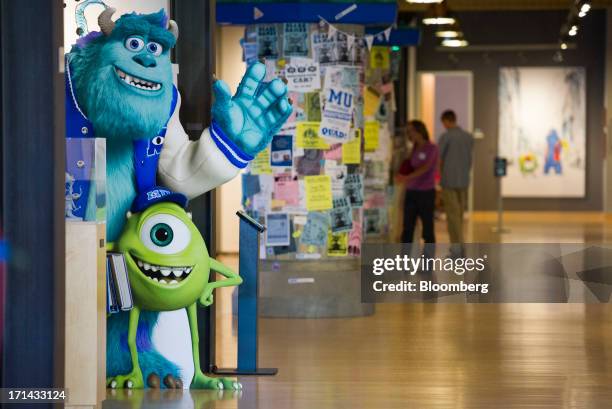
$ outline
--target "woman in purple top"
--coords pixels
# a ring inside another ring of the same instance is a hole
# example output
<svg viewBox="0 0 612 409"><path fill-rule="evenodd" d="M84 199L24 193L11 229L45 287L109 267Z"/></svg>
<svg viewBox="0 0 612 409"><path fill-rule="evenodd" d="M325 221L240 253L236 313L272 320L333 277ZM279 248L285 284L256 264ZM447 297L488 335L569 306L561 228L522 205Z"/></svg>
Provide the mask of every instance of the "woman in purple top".
<svg viewBox="0 0 612 409"><path fill-rule="evenodd" d="M404 222L402 238L402 243L412 243L417 217L421 219L423 239L425 243L435 244L434 219L435 197L435 177L438 160L438 149L436 145L430 142L429 134L424 123L418 120L413 120L408 123L407 132L408 138L414 144L410 157L403 162L395 179L397 184L405 185L406 191L404 205ZM428 253L427 249L433 246L425 246L425 253Z"/></svg>

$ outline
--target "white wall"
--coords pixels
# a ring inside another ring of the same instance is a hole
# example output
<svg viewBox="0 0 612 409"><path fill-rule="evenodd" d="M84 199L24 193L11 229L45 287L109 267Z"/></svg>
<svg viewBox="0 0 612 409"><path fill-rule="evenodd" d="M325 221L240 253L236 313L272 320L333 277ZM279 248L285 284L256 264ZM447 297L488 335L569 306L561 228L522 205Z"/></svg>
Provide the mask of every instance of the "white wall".
<svg viewBox="0 0 612 409"><path fill-rule="evenodd" d="M149 13L156 12L163 8L169 14L169 0L104 0L105 4L117 10L113 16L114 21L123 14L135 11L139 13ZM64 45L66 52L70 50L71 46L75 43L78 37L76 33L77 26L75 18L75 9L79 3L73 0L65 1L66 6L64 9ZM99 27L97 21L98 16L104 9L102 5L92 4L85 9L85 16L87 20L89 31L99 31Z"/></svg>
<svg viewBox="0 0 612 409"><path fill-rule="evenodd" d="M238 252L239 221L236 213L241 207L241 177L239 174L235 179L217 188L216 201L216 243L217 251L221 253L233 253ZM234 93L247 67L242 60L242 50L240 46L240 41L243 36L244 26L221 26L216 33L217 46L216 53L216 77L227 82Z"/></svg>

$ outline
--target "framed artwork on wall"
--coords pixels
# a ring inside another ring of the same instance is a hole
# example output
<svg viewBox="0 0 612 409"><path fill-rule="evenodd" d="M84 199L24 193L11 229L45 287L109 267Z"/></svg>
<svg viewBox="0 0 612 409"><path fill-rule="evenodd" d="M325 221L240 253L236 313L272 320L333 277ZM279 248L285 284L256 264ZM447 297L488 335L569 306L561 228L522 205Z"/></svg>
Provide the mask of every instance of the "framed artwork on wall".
<svg viewBox="0 0 612 409"><path fill-rule="evenodd" d="M506 158L508 162L507 175L502 181L502 196L510 198L581 198L585 196L586 146L586 77L584 67L505 67L500 69L499 94L499 156Z"/></svg>

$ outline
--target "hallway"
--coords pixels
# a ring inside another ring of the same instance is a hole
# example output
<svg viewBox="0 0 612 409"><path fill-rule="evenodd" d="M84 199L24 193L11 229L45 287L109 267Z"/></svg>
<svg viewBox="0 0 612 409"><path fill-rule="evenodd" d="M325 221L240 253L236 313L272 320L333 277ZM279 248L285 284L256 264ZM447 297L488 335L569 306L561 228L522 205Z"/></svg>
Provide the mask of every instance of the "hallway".
<svg viewBox="0 0 612 409"><path fill-rule="evenodd" d="M280 368L276 377L240 378L244 388L239 394L202 391L178 393L133 391L129 398L125 392L116 391L104 407L159 407L160 399L164 401L163 407L232 408L441 408L493 408L504 402L503 408L574 408L607 407L612 400L612 309L606 304L379 304L373 316L347 319L260 319L260 365ZM595 213L554 214L512 213L506 217L511 233L504 235L504 242L540 242L553 231L559 242L603 242L612 232L612 222ZM217 296L217 362L219 366L235 366L236 341L231 319L231 297L229 292L219 292ZM495 224L494 214L477 214L469 224L470 241L484 242L496 239L489 229ZM437 225L440 240L444 240L444 222ZM237 267L236 256L226 256L225 261Z"/></svg>

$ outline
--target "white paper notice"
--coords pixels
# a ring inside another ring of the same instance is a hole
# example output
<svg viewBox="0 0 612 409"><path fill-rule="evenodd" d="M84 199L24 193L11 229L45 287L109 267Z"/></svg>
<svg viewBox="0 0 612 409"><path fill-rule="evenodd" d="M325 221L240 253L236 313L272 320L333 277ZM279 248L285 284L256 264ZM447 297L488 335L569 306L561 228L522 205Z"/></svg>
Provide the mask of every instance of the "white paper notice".
<svg viewBox="0 0 612 409"><path fill-rule="evenodd" d="M349 140L350 136L350 132L354 103L353 93L350 89L338 87L324 89L325 96L324 107L322 113L322 119L319 130L319 135L331 143L343 143Z"/></svg>
<svg viewBox="0 0 612 409"><path fill-rule="evenodd" d="M321 81L319 64L311 59L305 58L291 58L291 62L285 66L285 76L287 80L287 86L289 91L304 92L312 92L321 88Z"/></svg>

